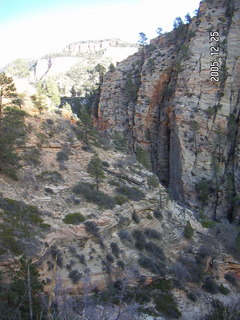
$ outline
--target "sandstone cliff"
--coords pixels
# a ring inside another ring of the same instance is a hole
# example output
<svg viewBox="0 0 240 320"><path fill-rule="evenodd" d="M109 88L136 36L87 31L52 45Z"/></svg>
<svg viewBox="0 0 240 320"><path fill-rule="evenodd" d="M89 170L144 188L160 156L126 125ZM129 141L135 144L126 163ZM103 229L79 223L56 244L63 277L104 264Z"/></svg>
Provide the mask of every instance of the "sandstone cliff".
<svg viewBox="0 0 240 320"><path fill-rule="evenodd" d="M130 146L134 151L139 144L150 153L153 170L159 175L161 183L168 187L174 199L181 201L188 205L206 208L209 215L215 218L222 216L228 216L229 220L234 220L239 213L239 191L240 186L239 173L239 74L240 69L239 60L240 44L239 25L240 5L239 1L214 0L202 2L197 15L190 23L152 40L150 45L139 50L139 52L119 64L114 72L109 72L105 77L102 87L96 122L99 129L109 133L115 130L121 131L129 140ZM216 55L210 55L213 45L219 50ZM211 75L217 75L217 79L210 80L210 71L215 71ZM210 38L210 32L216 32L217 39ZM210 70L211 62L215 61L214 67Z"/></svg>

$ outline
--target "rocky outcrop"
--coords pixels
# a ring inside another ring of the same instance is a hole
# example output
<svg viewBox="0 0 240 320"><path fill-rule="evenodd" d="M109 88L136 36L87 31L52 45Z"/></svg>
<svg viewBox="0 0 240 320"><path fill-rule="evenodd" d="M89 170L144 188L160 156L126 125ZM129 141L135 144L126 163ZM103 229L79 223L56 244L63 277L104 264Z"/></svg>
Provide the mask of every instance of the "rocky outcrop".
<svg viewBox="0 0 240 320"><path fill-rule="evenodd" d="M72 43L66 46L63 50L64 52L85 53L95 53L99 51L108 49L110 47L116 47L120 48L127 47L131 47L135 48L138 46L116 38L111 38L113 39L98 40L94 40L80 41Z"/></svg>
<svg viewBox="0 0 240 320"><path fill-rule="evenodd" d="M239 193L240 189L239 170L239 100L240 96L239 79L240 70L239 59L240 46L239 25L240 6L239 1L212 0L202 2L197 15L190 24L180 25L170 33L162 35L152 40L150 45L139 50L139 52L118 64L116 70L106 75L102 86L97 122L98 128L109 133L115 130L121 131L129 140L131 149L135 150L137 145L144 147L151 155L153 169L158 175L160 180L171 192L174 198L191 206L204 207L210 216L216 219L221 216L227 216L231 222L239 215ZM210 32L215 32L213 38L210 37Z"/></svg>

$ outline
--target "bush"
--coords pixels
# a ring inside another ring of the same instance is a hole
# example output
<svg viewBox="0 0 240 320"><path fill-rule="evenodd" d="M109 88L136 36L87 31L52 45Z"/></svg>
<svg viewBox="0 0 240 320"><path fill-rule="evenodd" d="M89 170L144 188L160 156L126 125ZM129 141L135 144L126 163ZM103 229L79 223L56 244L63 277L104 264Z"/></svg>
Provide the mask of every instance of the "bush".
<svg viewBox="0 0 240 320"><path fill-rule="evenodd" d="M142 256L139 257L138 262L140 266L146 269L155 274L160 274L158 275L164 276L165 274L165 264L155 260L142 255Z"/></svg>
<svg viewBox="0 0 240 320"><path fill-rule="evenodd" d="M196 293L194 292L189 292L188 291L187 296L191 301L196 302L198 297Z"/></svg>
<svg viewBox="0 0 240 320"><path fill-rule="evenodd" d="M184 237L187 239L191 239L194 233L194 231L189 221L188 221L184 229Z"/></svg>
<svg viewBox="0 0 240 320"><path fill-rule="evenodd" d="M163 261L165 260L165 256L163 250L158 246L154 243L150 241L145 244L145 248L146 252L147 252L153 255L155 258L160 260Z"/></svg>
<svg viewBox="0 0 240 320"><path fill-rule="evenodd" d="M85 217L80 213L70 213L72 214L68 214L64 217L63 222L67 224L72 224L76 225L81 223L85 221Z"/></svg>
<svg viewBox="0 0 240 320"><path fill-rule="evenodd" d="M102 207L112 209L116 204L115 199L110 196L100 191L96 191L93 187L93 186L88 183L78 183L78 184L74 186L73 191L76 194L82 194L87 201L92 202L96 204L100 207Z"/></svg>
<svg viewBox="0 0 240 320"><path fill-rule="evenodd" d="M142 191L135 187L121 186L117 188L116 187L116 192L121 194L121 195L125 196L129 199L134 201L138 201L142 200L145 196L145 195Z"/></svg>
<svg viewBox="0 0 240 320"><path fill-rule="evenodd" d="M218 288L219 292L224 295L228 295L231 291L226 287L222 284L220 284L220 286Z"/></svg>
<svg viewBox="0 0 240 320"><path fill-rule="evenodd" d="M146 169L151 170L152 168L152 166L149 152L140 146L137 146L135 153L136 151L136 157L137 161L143 165Z"/></svg>
<svg viewBox="0 0 240 320"><path fill-rule="evenodd" d="M117 151L126 152L127 150L127 140L120 132L116 131L114 131L112 137L111 136L112 140L113 146Z"/></svg>
<svg viewBox="0 0 240 320"><path fill-rule="evenodd" d="M128 202L128 198L122 195L116 195L114 198L115 201L117 205L122 205L127 202Z"/></svg>
<svg viewBox="0 0 240 320"><path fill-rule="evenodd" d="M120 240L124 242L125 241L132 242L132 238L129 232L130 231L128 231L124 229L122 230L120 230L118 234L120 239Z"/></svg>
<svg viewBox="0 0 240 320"><path fill-rule="evenodd" d="M80 274L78 270L72 270L69 274L68 276L71 280L73 284L74 284L78 283L82 276L81 272Z"/></svg>
<svg viewBox="0 0 240 320"><path fill-rule="evenodd" d="M94 236L99 236L99 229L97 225L94 221L87 221L84 223L86 231Z"/></svg>
<svg viewBox="0 0 240 320"><path fill-rule="evenodd" d="M224 275L224 278L230 283L235 286L237 286L237 277L232 273L228 273Z"/></svg>
<svg viewBox="0 0 240 320"><path fill-rule="evenodd" d="M176 300L175 302L173 295L170 293L166 293L168 294L163 294L159 295L157 299L155 299L155 309L158 311L171 318L180 318L181 316L181 312L178 310Z"/></svg>
<svg viewBox="0 0 240 320"><path fill-rule="evenodd" d="M239 307L238 305L226 306L221 302L217 300L214 300L213 302L212 309L210 313L206 318L206 320L223 320L221 319L228 320L239 320L240 318L240 312Z"/></svg>
<svg viewBox="0 0 240 320"><path fill-rule="evenodd" d="M83 254L81 255L77 254L76 256L81 264L85 264L86 263L85 259L85 256Z"/></svg>
<svg viewBox="0 0 240 320"><path fill-rule="evenodd" d="M161 239L161 235L157 230L149 228L146 228L144 231L145 234L148 238L153 239Z"/></svg>
<svg viewBox="0 0 240 320"><path fill-rule="evenodd" d="M175 280L175 284L179 287L184 287L185 283L191 280L191 276L187 269L187 267L180 262L176 262L173 266L172 264L169 269L170 273L174 275L175 277L174 282Z"/></svg>
<svg viewBox="0 0 240 320"><path fill-rule="evenodd" d="M30 165L31 165L31 164L36 166L40 164L40 163L39 159L41 154L39 149L37 148L32 148L34 149L26 150L24 152L23 158L26 163Z"/></svg>
<svg viewBox="0 0 240 320"><path fill-rule="evenodd" d="M110 167L110 166L109 162L105 161L102 161L102 166L106 167L106 168Z"/></svg>
<svg viewBox="0 0 240 320"><path fill-rule="evenodd" d="M201 281L204 275L204 266L201 264L197 263L195 257L189 256L183 256L183 255L179 257L179 259L178 263L180 263L184 266L186 267L187 275L186 281L197 282ZM188 273L190 275L190 279L188 275Z"/></svg>
<svg viewBox="0 0 240 320"><path fill-rule="evenodd" d="M206 228L211 229L215 226L215 222L210 220L202 219L201 222L202 227Z"/></svg>
<svg viewBox="0 0 240 320"><path fill-rule="evenodd" d="M63 259L61 251L60 251L55 245L51 247L50 250L51 254L53 258L56 262L59 267L62 268L63 266Z"/></svg>
<svg viewBox="0 0 240 320"><path fill-rule="evenodd" d="M122 260L118 260L117 262L117 266L124 270L125 266L125 264Z"/></svg>
<svg viewBox="0 0 240 320"><path fill-rule="evenodd" d="M132 231L132 235L134 239L138 241L143 243L143 245L146 241L146 237L142 230L140 230L136 229Z"/></svg>
<svg viewBox="0 0 240 320"><path fill-rule="evenodd" d="M209 293L214 294L218 293L218 286L215 280L209 277L208 276L205 280L204 284L203 284L202 288L209 292Z"/></svg>
<svg viewBox="0 0 240 320"><path fill-rule="evenodd" d="M210 180L202 179L202 180L198 182L195 186L195 190L196 190L198 194L198 198L203 204L204 206L207 203L210 195L213 191L212 185L212 181Z"/></svg>
<svg viewBox="0 0 240 320"><path fill-rule="evenodd" d="M147 179L147 181L148 185L154 188L157 188L159 185L159 180L157 176L153 175L151 177L150 175Z"/></svg>
<svg viewBox="0 0 240 320"><path fill-rule="evenodd" d="M132 220L137 224L141 223L140 222L140 219L138 215L134 209L134 212L132 214Z"/></svg>
<svg viewBox="0 0 240 320"><path fill-rule="evenodd" d="M32 254L35 252L35 245L39 242L35 237L36 233L40 234L46 230L46 227L51 227L44 223L41 217L41 213L37 207L30 205L28 205L21 201L17 201L12 199L0 197L0 218L0 243L1 253L7 253L9 249L9 251L17 255L25 253ZM28 245L31 243L31 246Z"/></svg>
<svg viewBox="0 0 240 320"><path fill-rule="evenodd" d="M69 159L68 154L66 151L59 151L57 154L57 161L60 161L58 162L63 161L67 161Z"/></svg>
<svg viewBox="0 0 240 320"><path fill-rule="evenodd" d="M115 262L114 261L114 257L112 255L108 254L106 256L106 260L111 263Z"/></svg>
<svg viewBox="0 0 240 320"><path fill-rule="evenodd" d="M117 258L119 258L120 250L117 244L113 242L110 244L113 255Z"/></svg>
<svg viewBox="0 0 240 320"><path fill-rule="evenodd" d="M63 181L63 177L62 177L61 173L60 173L56 171L44 171L40 174L36 175L36 178L45 182L56 183L62 182Z"/></svg>
<svg viewBox="0 0 240 320"><path fill-rule="evenodd" d="M161 211L160 211L157 209L156 208L153 212L154 217L159 220L161 221L163 219L163 215L162 215Z"/></svg>

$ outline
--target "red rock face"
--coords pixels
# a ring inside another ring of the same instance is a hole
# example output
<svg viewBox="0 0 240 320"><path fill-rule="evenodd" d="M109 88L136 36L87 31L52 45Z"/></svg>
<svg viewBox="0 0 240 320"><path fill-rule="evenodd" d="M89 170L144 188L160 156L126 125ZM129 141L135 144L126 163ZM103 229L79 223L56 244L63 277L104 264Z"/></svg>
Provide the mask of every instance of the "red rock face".
<svg viewBox="0 0 240 320"><path fill-rule="evenodd" d="M238 128L240 108L239 104L240 98L240 67L239 63L240 45L240 4L238 0L228 1L218 0L202 3L197 17L193 19L190 25L159 37L151 41L151 45L117 65L116 71L107 74L102 85L98 114L97 125L99 129L108 132L115 130L123 132L132 142L133 150L139 143L150 152L153 168L164 185L169 187L175 199L181 200L193 206L209 208L209 214L215 217L226 215L230 220L235 218L239 213L237 196L240 190L239 165L239 132ZM204 178L209 188L206 201L198 200L203 197L204 190L199 190L198 186ZM212 47L220 47L217 55L211 55ZM210 38L210 32L217 32L217 41ZM210 70L210 66L215 60L215 69ZM211 75L217 75L216 82Z"/></svg>

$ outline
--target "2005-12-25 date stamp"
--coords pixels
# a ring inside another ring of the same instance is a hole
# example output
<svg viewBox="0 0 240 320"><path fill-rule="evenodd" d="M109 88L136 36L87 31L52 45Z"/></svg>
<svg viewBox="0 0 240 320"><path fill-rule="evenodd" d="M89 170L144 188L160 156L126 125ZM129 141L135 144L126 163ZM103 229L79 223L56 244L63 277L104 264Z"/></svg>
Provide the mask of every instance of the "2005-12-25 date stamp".
<svg viewBox="0 0 240 320"><path fill-rule="evenodd" d="M219 60L219 53L220 49L219 42L219 32L217 31L210 31L209 34L210 50L210 54L212 58L214 58L210 63L210 81L214 82L218 82L219 80L219 66L220 64L218 58Z"/></svg>

